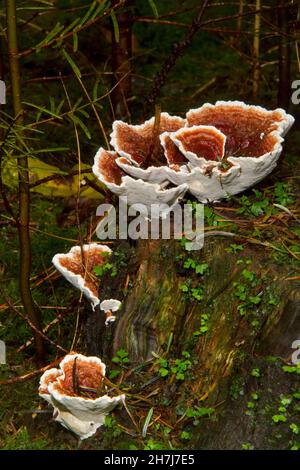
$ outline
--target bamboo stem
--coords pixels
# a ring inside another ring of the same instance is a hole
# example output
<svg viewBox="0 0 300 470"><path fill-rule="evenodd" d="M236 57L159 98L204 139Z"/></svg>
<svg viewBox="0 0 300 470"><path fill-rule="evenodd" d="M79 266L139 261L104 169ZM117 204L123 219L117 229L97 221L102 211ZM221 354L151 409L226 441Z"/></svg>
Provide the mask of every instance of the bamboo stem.
<svg viewBox="0 0 300 470"><path fill-rule="evenodd" d="M36 357L39 364L43 362L45 352L43 339L38 333L41 329L39 311L33 300L30 288L31 249L29 225L30 219L30 199L29 182L28 161L27 156L18 156L19 198L19 209L18 228L20 252L19 271L19 282L21 299L26 313L31 322L34 326L33 333L35 339ZM17 32L16 9L15 0L6 0L7 26L8 50L13 106L16 123L20 126L23 122L23 112L21 100L21 86L20 71L18 53Z"/></svg>

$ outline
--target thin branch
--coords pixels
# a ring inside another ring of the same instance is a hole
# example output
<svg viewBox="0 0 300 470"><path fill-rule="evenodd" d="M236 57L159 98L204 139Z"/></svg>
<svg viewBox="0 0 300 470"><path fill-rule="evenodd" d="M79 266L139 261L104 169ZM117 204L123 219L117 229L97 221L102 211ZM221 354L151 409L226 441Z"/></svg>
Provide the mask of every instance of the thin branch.
<svg viewBox="0 0 300 470"><path fill-rule="evenodd" d="M55 174L47 176L32 183L30 183L30 187L31 189L36 187L40 185L59 178L63 179L67 177L78 175L78 169L67 172L69 173L65 175ZM81 174L88 174L92 173L92 170L90 169L82 169Z"/></svg>
<svg viewBox="0 0 300 470"><path fill-rule="evenodd" d="M7 297L2 289L0 288L1 295L2 295L6 302L13 311L25 321L31 327L35 334L47 341L57 349L65 353L69 352L64 348L59 345L52 340L39 329L35 326L35 325L31 320L28 315L24 314L21 313L15 306L9 297Z"/></svg>
<svg viewBox="0 0 300 470"><path fill-rule="evenodd" d="M154 84L152 89L146 101L149 106L153 106L159 93L161 89L164 85L166 81L168 75L179 57L183 52L192 42L194 35L198 32L201 27L201 21L210 0L204 0L199 10L198 14L196 18L192 23L185 37L182 41L177 42L173 44L171 53L164 63L161 69L157 74L154 80Z"/></svg>
<svg viewBox="0 0 300 470"><path fill-rule="evenodd" d="M63 358L61 357L52 362L46 366L38 369L32 372L26 374L22 376L15 377L13 378L0 381L0 386L4 385L8 385L17 383L21 383L31 379L51 368L56 366L60 363Z"/></svg>
<svg viewBox="0 0 300 470"><path fill-rule="evenodd" d="M123 7L126 1L127 0L122 0L117 3L117 4L105 11L104 11L102 16L91 20L81 26L80 28L76 29L77 34L78 33L88 28L104 18L105 18L111 14L111 12ZM73 36L74 32L75 31L71 30L63 36L59 36L58 38L55 38L47 43L48 44L43 45L42 48L47 48L51 46L59 41L63 41L68 38L72 36ZM19 57L25 57L36 51L36 47L34 47L27 50L20 53L19 52Z"/></svg>

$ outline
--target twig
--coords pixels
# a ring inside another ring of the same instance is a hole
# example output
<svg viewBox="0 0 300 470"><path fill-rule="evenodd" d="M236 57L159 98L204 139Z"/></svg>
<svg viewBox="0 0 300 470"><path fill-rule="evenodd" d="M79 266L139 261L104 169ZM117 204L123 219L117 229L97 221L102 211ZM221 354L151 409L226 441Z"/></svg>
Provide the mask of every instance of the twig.
<svg viewBox="0 0 300 470"><path fill-rule="evenodd" d="M191 43L196 32L200 29L201 25L201 21L207 6L210 0L204 0L201 6L196 19L192 23L185 37L182 41L177 42L173 44L171 53L164 63L161 69L157 74L154 80L154 84L152 89L146 101L148 105L153 106L160 91L160 90L164 85L166 81L168 75L179 57L183 52Z"/></svg>
<svg viewBox="0 0 300 470"><path fill-rule="evenodd" d="M44 334L48 331L55 325L59 323L60 321L64 319L66 315L72 313L71 311L68 311L61 314L53 320L42 330ZM21 352L27 348L33 343L34 339L32 336L26 343L25 343L18 348L16 352L19 353ZM49 307L52 309L55 307Z"/></svg>
<svg viewBox="0 0 300 470"><path fill-rule="evenodd" d="M42 184L46 183L55 179L62 178L62 179L67 177L72 176L78 175L78 169L70 171L67 175L54 174L43 178L38 180L38 181L31 183L30 186L31 189L36 187ZM92 173L92 170L90 169L83 169L81 172L81 174L85 174Z"/></svg>
<svg viewBox="0 0 300 470"><path fill-rule="evenodd" d="M123 7L126 0L121 0L116 4L112 7L103 12L103 14L101 17L97 17L94 19L89 21L76 30L77 33L86 29L95 24L100 20L110 15L112 11L114 11L118 9L119 8ZM55 37L55 38L44 45L41 47L43 48L51 46L59 41L65 40L69 37L73 36L74 32L75 31L71 30L63 36L59 36L59 38ZM36 47L33 47L29 49L24 51L19 54L19 57L24 57L30 55L31 53L36 51ZM10 3L11 0L9 0Z"/></svg>
<svg viewBox="0 0 300 470"><path fill-rule="evenodd" d="M61 362L62 358L59 358L52 362L46 366L24 375L5 380L0 381L0 386L4 385L8 385L17 383L24 382L33 378L38 375L43 373L47 370L55 366Z"/></svg>
<svg viewBox="0 0 300 470"><path fill-rule="evenodd" d="M6 302L13 311L24 320L25 320L35 333L35 336L38 336L45 340L55 347L55 348L60 350L65 353L68 353L68 351L59 345L57 344L47 336L39 329L35 326L35 325L31 320L28 315L24 314L21 313L15 306L11 300L5 295L4 291L0 288L0 292Z"/></svg>

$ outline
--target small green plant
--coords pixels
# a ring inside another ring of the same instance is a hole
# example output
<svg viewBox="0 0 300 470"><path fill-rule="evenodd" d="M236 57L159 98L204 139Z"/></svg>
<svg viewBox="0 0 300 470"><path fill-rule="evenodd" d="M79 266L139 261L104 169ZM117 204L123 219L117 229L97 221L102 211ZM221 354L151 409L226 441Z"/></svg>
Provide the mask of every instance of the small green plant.
<svg viewBox="0 0 300 470"><path fill-rule="evenodd" d="M196 407L192 408L188 408L186 411L186 416L187 418L191 418L193 419L193 423L196 427L200 422L200 419L204 417L209 417L215 412L214 408L204 407Z"/></svg>
<svg viewBox="0 0 300 470"><path fill-rule="evenodd" d="M300 432L300 426L294 423L293 422L290 426L290 428L294 434L298 435Z"/></svg>
<svg viewBox="0 0 300 470"><path fill-rule="evenodd" d="M277 414L272 416L272 419L274 423L286 422L287 420L286 416L283 414Z"/></svg>
<svg viewBox="0 0 300 470"><path fill-rule="evenodd" d="M182 431L181 436L180 434L180 439L186 441L186 440L190 440L192 438L192 434L191 433L186 431Z"/></svg>
<svg viewBox="0 0 300 470"><path fill-rule="evenodd" d="M287 407L292 403L292 399L291 397L287 397L283 396L282 398L281 396L280 402L282 406L286 408Z"/></svg>
<svg viewBox="0 0 300 470"><path fill-rule="evenodd" d="M251 398L256 401L259 400L259 394L257 392L253 392L252 394L251 392Z"/></svg>
<svg viewBox="0 0 300 470"><path fill-rule="evenodd" d="M200 328L193 333L194 336L201 336L205 334L209 329L208 323L209 319L209 315L207 314L202 314L201 317L200 324Z"/></svg>
<svg viewBox="0 0 300 470"><path fill-rule="evenodd" d="M237 400L244 392L244 386L245 386L243 378L240 376L234 376L231 383L230 388L230 395L232 399Z"/></svg>
<svg viewBox="0 0 300 470"><path fill-rule="evenodd" d="M109 377L111 380L118 376L121 372L122 367L123 368L129 363L128 352L123 349L119 349L116 354L116 356L112 358L112 362L120 366L120 369L112 369L110 372Z"/></svg>
<svg viewBox="0 0 300 470"><path fill-rule="evenodd" d="M250 270L246 268L242 270L241 274L246 283L238 282L233 282L234 292L235 296L238 297L241 302L238 308L239 313L243 316L250 311L257 305L261 303L262 299L262 292L255 295L251 295L252 289L256 287L258 283L258 280L254 272L250 271Z"/></svg>
<svg viewBox="0 0 300 470"><path fill-rule="evenodd" d="M286 365L282 366L282 370L285 372L293 374L296 373L294 374L300 375L300 363L299 363L295 365Z"/></svg>
<svg viewBox="0 0 300 470"><path fill-rule="evenodd" d="M190 359L190 355L187 351L183 351L182 354L183 358L177 359L176 358L173 365L171 368L172 373L174 374L177 380L184 380L185 378L186 371L191 367L192 363Z"/></svg>
<svg viewBox="0 0 300 470"><path fill-rule="evenodd" d="M298 442L294 443L293 443L291 447L291 450L296 450L296 451L300 450L300 443Z"/></svg>
<svg viewBox="0 0 300 470"><path fill-rule="evenodd" d="M244 250L244 246L240 244L230 244L230 246L225 250L229 253L233 253L235 254Z"/></svg>
<svg viewBox="0 0 300 470"><path fill-rule="evenodd" d="M203 299L204 293L203 286L199 286L201 285L198 286L191 289L191 296L198 301L201 301Z"/></svg>
<svg viewBox="0 0 300 470"><path fill-rule="evenodd" d="M11 436L7 439L6 443L2 449L5 450L44 450L47 446L47 441L44 439L36 439L32 440L28 432L26 427L21 427L15 434Z"/></svg>
<svg viewBox="0 0 300 470"><path fill-rule="evenodd" d="M180 290L184 293L188 295L189 297L198 301L201 301L203 298L204 294L204 290L202 285L198 285L197 287L191 287L190 282L188 281L180 285Z"/></svg>
<svg viewBox="0 0 300 470"><path fill-rule="evenodd" d="M285 207L291 205L294 201L293 197L290 194L290 187L288 183L278 182L276 184L275 182L274 192L276 204L277 203Z"/></svg>
<svg viewBox="0 0 300 470"><path fill-rule="evenodd" d="M184 263L184 268L186 269L190 269L190 268L194 270L196 274L204 275L203 274L208 270L208 264L206 263L198 263L194 260L192 258L188 258Z"/></svg>
<svg viewBox="0 0 300 470"><path fill-rule="evenodd" d="M159 369L158 371L160 376L162 377L166 377L169 373L169 363L167 359L162 358L158 358L156 362L157 365L159 365Z"/></svg>
<svg viewBox="0 0 300 470"><path fill-rule="evenodd" d="M253 191L255 198L254 200L244 195L239 199L239 203L241 206L236 213L241 214L250 214L256 217L260 216L266 213L267 209L270 204L270 198L264 197L263 193L259 191L254 189Z"/></svg>
<svg viewBox="0 0 300 470"><path fill-rule="evenodd" d="M109 271L110 271L111 277L115 277L116 276L118 271L117 270L115 266L111 263L107 262L102 265L96 266L94 268L94 274L95 272L96 276L101 277Z"/></svg>
<svg viewBox="0 0 300 470"><path fill-rule="evenodd" d="M128 353L127 351L123 349L119 349L117 352L115 357L113 357L112 362L113 362L122 366L123 366L129 363Z"/></svg>
<svg viewBox="0 0 300 470"><path fill-rule="evenodd" d="M274 190L266 190L262 192L255 189L252 190L253 194L249 197L244 195L240 198L238 200L240 207L237 212L239 214L248 214L257 217L264 215L270 215L275 214L278 212L276 208L273 204L276 204L280 206L286 207L290 205L294 202L289 185L289 184L281 182L277 182L274 186ZM258 232L256 235L257 236L261 235Z"/></svg>
<svg viewBox="0 0 300 470"><path fill-rule="evenodd" d="M180 285L180 290L184 293L190 298L199 301L203 300L204 294L204 288L202 284L195 285L195 282L190 278ZM183 266L184 269L191 270L192 268L196 275L203 277L207 271L208 271L209 267L207 263L200 263L189 257L184 261Z"/></svg>
<svg viewBox="0 0 300 470"><path fill-rule="evenodd" d="M109 415L105 417L105 421L104 423L105 427L109 430L112 437L119 437L122 433L123 432L121 428L118 425L114 417L110 415Z"/></svg>
<svg viewBox="0 0 300 470"><path fill-rule="evenodd" d="M259 368L253 368L251 372L251 376L256 378L260 378L261 377L261 373Z"/></svg>
<svg viewBox="0 0 300 470"><path fill-rule="evenodd" d="M247 270L249 269L244 269L242 272L242 276L248 281L252 283L252 282L256 280L256 278L255 274L251 271Z"/></svg>
<svg viewBox="0 0 300 470"><path fill-rule="evenodd" d="M177 380L181 381L185 380L187 371L191 369L192 363L190 354L187 350L182 352L182 357L174 359L168 359L156 356L156 361L155 363L158 367L158 372L161 377L166 377L173 374Z"/></svg>
<svg viewBox="0 0 300 470"><path fill-rule="evenodd" d="M277 306L279 303L279 298L269 289L271 288L267 288L268 300L268 305L270 305Z"/></svg>
<svg viewBox="0 0 300 470"><path fill-rule="evenodd" d="M272 418L273 422L277 424L279 423L283 423L287 421L288 407L292 404L293 398L292 396L280 396L280 400L278 408L278 413L272 416Z"/></svg>
<svg viewBox="0 0 300 470"><path fill-rule="evenodd" d="M163 443L155 441L156 440L150 439L145 443L144 450L165 450L166 448L166 447Z"/></svg>
<svg viewBox="0 0 300 470"><path fill-rule="evenodd" d="M241 447L243 451L244 450L253 450L254 448L254 446L250 443L243 443Z"/></svg>
<svg viewBox="0 0 300 470"><path fill-rule="evenodd" d="M230 225L232 226L233 224L227 221L222 217L215 214L214 210L210 207L206 205L204 207L204 217L206 226L215 227L225 227Z"/></svg>

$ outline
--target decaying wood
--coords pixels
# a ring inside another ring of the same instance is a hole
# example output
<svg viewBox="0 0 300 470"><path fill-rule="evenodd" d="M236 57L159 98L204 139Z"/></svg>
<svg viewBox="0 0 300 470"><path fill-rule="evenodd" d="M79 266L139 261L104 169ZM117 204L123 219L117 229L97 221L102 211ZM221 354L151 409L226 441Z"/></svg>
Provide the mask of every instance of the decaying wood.
<svg viewBox="0 0 300 470"><path fill-rule="evenodd" d="M241 273L245 266L236 265L237 257L225 251L231 241L218 238L214 239L208 238L198 257L209 264L209 274L203 279L205 298L199 302L185 299L180 287L189 275L178 270L176 258L182 251L178 241L170 240L140 241L137 248L139 264L133 288L123 302L123 307L114 334L113 348L115 352L122 347L128 351L131 363L140 363L153 357L152 352L163 354L172 332L173 338L171 351L175 358L179 356L200 326L201 313L209 313L209 331L205 336L200 336L194 348L198 361L196 369L197 379L194 386L195 392L201 396L207 396L214 404L226 394L226 383L243 351L271 354L277 354L279 344L284 345L280 351L280 355L288 360L292 340L300 337L299 302L295 288L288 280L285 272L278 273L278 266L272 266L268 252L263 247L256 249L256 258L253 259L253 250L249 247L249 256L254 260L251 269L260 277L267 273L277 273L270 287L279 299L279 304L271 307L271 313L262 312L263 321L259 330L254 332L247 315L242 317L238 310L239 300L235 294L234 282L244 282ZM266 286L263 281L260 287L263 293Z"/></svg>

